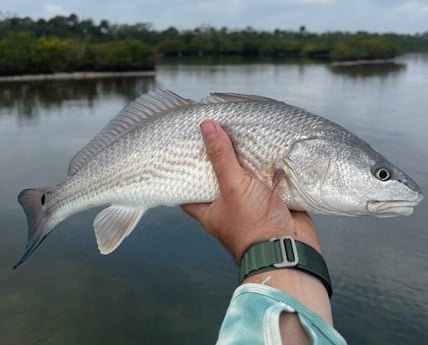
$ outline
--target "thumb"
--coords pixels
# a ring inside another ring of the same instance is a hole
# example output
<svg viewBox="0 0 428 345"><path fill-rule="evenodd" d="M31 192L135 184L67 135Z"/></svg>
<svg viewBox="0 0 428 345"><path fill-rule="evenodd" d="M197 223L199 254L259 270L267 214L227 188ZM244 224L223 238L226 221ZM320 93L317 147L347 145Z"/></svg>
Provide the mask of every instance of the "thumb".
<svg viewBox="0 0 428 345"><path fill-rule="evenodd" d="M235 178L243 173L243 169L240 165L235 153L232 143L229 137L222 127L217 122L210 120L206 120L201 123L200 127L205 144L208 156L211 162L219 183L220 189L221 189L232 183Z"/></svg>

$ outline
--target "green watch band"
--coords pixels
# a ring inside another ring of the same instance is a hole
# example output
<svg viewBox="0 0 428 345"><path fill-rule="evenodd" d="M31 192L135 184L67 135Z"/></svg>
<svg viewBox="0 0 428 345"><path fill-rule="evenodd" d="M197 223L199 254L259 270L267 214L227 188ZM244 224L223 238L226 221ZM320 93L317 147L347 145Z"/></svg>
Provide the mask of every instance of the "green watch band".
<svg viewBox="0 0 428 345"><path fill-rule="evenodd" d="M240 268L240 282L247 277L259 273L279 268L293 268L301 270L314 276L320 280L327 290L329 297L331 297L332 293L331 281L326 263L320 253L310 246L302 242L287 236L277 239L275 238L268 241L258 243L249 248L245 253L241 261Z"/></svg>

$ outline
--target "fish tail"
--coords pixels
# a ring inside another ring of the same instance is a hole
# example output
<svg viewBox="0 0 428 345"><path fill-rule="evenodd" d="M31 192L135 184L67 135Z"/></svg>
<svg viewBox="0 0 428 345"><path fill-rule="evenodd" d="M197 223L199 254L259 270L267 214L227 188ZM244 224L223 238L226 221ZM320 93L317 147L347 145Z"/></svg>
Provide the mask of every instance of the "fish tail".
<svg viewBox="0 0 428 345"><path fill-rule="evenodd" d="M27 219L28 229L28 238L25 252L23 256L13 268L14 269L21 265L21 264L27 260L43 241L51 231L52 229L47 227L48 215L42 210L47 198L46 195L50 190L49 188L42 188L40 189L26 189L20 192L18 196L18 200L24 211Z"/></svg>

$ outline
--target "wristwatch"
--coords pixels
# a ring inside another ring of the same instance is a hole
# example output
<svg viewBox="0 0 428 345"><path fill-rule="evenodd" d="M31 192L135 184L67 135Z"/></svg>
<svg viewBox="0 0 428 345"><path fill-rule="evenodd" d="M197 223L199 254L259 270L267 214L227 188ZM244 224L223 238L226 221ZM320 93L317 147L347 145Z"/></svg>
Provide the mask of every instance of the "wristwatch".
<svg viewBox="0 0 428 345"><path fill-rule="evenodd" d="M300 241L296 240L288 236L278 238L274 238L268 241L256 243L247 250L243 256L240 265L240 282L249 276L259 273L271 270L285 268L292 268L300 270L310 274L320 280L327 290L329 297L333 296L331 282L326 262L320 253L312 247Z"/></svg>

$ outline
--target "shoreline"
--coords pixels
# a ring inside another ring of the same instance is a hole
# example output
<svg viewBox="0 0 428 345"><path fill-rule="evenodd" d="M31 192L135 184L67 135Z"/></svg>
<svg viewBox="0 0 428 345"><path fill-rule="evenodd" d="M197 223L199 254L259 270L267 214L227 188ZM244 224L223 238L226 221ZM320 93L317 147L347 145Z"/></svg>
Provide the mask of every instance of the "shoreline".
<svg viewBox="0 0 428 345"><path fill-rule="evenodd" d="M116 72L76 72L64 73L42 74L12 75L14 76L0 76L0 82L10 82L33 81L63 80L95 79L107 78L124 77L154 77L156 74L155 70L151 70L149 71L138 71Z"/></svg>
<svg viewBox="0 0 428 345"><path fill-rule="evenodd" d="M367 59L355 60L345 61L341 61L331 62L330 65L333 66L350 66L365 65L386 64L396 63L395 59L393 58L389 58L391 59L372 59L374 60Z"/></svg>

